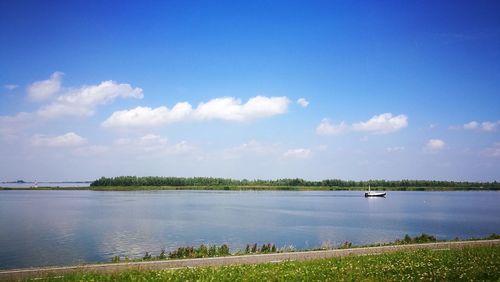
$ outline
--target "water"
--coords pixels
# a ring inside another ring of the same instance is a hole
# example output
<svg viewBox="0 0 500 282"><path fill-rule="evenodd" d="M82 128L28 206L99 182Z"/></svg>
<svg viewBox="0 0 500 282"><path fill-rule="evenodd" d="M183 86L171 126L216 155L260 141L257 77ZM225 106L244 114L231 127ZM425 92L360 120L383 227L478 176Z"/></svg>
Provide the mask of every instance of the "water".
<svg viewBox="0 0 500 282"><path fill-rule="evenodd" d="M273 243L280 247L292 245L299 249L319 247L322 243L339 244L346 241L358 244L392 241L401 238L406 234L417 235L423 232L445 239L478 237L500 232L500 192L389 192L387 198L363 198L361 192L341 192L325 191L317 192L189 191L113 192L79 191L0 191L0 269L55 265L67 265L86 262L108 261L114 256L142 257L147 250L157 256L161 249L172 250L180 246L193 246L201 244L227 244L233 249L242 249L248 243Z"/></svg>
<svg viewBox="0 0 500 282"><path fill-rule="evenodd" d="M61 188L82 187L88 187L90 186L90 182L39 182L35 184L35 182L24 182L20 183L14 182L0 182L0 187L17 188L30 188L35 187L36 184L39 187L57 187Z"/></svg>

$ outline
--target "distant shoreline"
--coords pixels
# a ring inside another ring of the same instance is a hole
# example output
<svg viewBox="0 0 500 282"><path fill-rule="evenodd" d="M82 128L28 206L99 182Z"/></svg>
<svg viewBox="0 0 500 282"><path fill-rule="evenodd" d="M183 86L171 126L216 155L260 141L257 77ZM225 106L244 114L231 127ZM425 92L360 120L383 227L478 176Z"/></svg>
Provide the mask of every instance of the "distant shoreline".
<svg viewBox="0 0 500 282"><path fill-rule="evenodd" d="M46 187L40 186L36 188L24 187L17 188L15 187L0 187L0 190L31 191L62 190L72 190L107 191L151 191L174 190L217 191L366 191L368 187L338 187L334 186L330 187L326 186L315 187L311 186L250 186L246 185L240 186L231 186L222 185L218 186L91 186L69 187ZM371 190L378 191L499 191L499 187L490 187L486 188L482 187L372 187Z"/></svg>
<svg viewBox="0 0 500 282"><path fill-rule="evenodd" d="M2 181L4 182L0 182L0 184L19 184L44 183L58 183L65 184L82 183L91 183L94 181L20 181L22 182L16 181Z"/></svg>

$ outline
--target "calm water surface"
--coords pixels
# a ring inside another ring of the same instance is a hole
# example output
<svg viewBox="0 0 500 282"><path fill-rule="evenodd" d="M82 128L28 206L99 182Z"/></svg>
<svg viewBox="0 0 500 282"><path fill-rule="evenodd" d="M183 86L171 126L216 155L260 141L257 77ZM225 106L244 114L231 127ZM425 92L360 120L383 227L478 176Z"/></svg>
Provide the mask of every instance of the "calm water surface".
<svg viewBox="0 0 500 282"><path fill-rule="evenodd" d="M36 184L39 187L58 187L62 188L79 187L88 187L90 186L90 182L39 182L35 184L35 182L24 182L20 183L4 182L0 182L0 187L17 188L31 188L35 186Z"/></svg>
<svg viewBox="0 0 500 282"><path fill-rule="evenodd" d="M361 244L391 241L402 237L406 234L415 235L425 232L443 239L478 237L500 232L500 192L389 192L387 198L363 198L361 192L292 192L270 191L265 192L187 191L115 192L76 191L0 191L0 269L54 265L66 265L85 262L108 261L114 256L142 257L147 250L157 256L161 249L171 250L180 246L227 243L232 249L241 249L248 243L274 243L279 247L292 245L299 249L318 247L323 243L338 244L345 241Z"/></svg>

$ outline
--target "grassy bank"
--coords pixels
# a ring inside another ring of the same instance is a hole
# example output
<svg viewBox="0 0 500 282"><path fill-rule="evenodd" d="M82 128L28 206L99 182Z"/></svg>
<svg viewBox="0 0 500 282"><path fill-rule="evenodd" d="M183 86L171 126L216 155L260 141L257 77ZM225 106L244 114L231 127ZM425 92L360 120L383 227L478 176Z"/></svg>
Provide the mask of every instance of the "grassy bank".
<svg viewBox="0 0 500 282"><path fill-rule="evenodd" d="M99 191L125 191L158 190L204 190L249 191L366 191L368 187L326 187L322 186L318 187L312 186L248 186L243 186L97 186L89 187L90 190ZM496 189L486 189L479 187L372 187L371 190L398 191L469 191L492 190L498 190Z"/></svg>
<svg viewBox="0 0 500 282"><path fill-rule="evenodd" d="M476 247L472 248L445 250L424 250L408 252L401 252L378 255L323 259L308 261L289 261L285 262L221 267L187 268L172 270L148 271L127 271L111 274L77 273L61 277L47 278L39 281L351 281L355 280L370 281L496 281L500 278L500 247Z"/></svg>

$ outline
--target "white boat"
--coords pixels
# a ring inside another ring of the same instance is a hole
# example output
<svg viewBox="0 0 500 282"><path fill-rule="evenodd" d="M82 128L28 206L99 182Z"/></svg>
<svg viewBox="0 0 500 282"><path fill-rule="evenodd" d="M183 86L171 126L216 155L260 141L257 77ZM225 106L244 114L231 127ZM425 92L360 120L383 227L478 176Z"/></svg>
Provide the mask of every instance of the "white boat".
<svg viewBox="0 0 500 282"><path fill-rule="evenodd" d="M370 185L369 186L369 191L367 192L365 192L365 197L384 197L386 196L386 192L371 192Z"/></svg>

